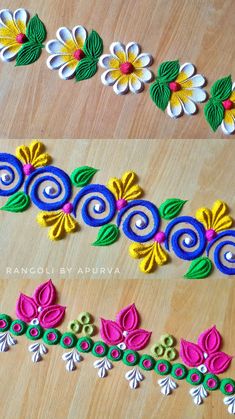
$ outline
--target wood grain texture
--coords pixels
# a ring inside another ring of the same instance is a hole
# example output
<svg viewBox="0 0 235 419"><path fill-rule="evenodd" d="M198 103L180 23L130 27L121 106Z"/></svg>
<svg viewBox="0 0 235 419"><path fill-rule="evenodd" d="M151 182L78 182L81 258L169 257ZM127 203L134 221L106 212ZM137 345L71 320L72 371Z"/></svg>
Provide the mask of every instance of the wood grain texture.
<svg viewBox="0 0 235 419"><path fill-rule="evenodd" d="M56 71L51 71L46 67L47 52L44 50L40 59L33 66L16 68L12 64L0 63L0 137L5 138L29 138L33 135L37 137L66 138L223 138L222 132L212 133L203 115L203 104L199 106L199 114L193 117L185 116L174 121L155 107L149 96L149 86L143 93L136 95L129 94L123 97L117 97L111 87L104 87L100 80L102 69L100 68L97 75L91 79L77 84L73 80L67 81L60 80ZM61 26L71 27L82 23L88 30L97 29L104 41L104 52L108 54L110 44L114 41L130 42L135 41L141 45L144 52L152 53L155 61L152 67L154 73L161 61L179 59L181 63L192 62L197 66L198 72L204 74L208 79L207 91L215 80L229 74L235 77L235 51L234 36L232 30L235 18L235 0L112 0L23 0L0 0L0 7L14 9L21 7L27 8L31 14L37 13L46 25L48 33L47 40L55 38L56 30Z"/></svg>

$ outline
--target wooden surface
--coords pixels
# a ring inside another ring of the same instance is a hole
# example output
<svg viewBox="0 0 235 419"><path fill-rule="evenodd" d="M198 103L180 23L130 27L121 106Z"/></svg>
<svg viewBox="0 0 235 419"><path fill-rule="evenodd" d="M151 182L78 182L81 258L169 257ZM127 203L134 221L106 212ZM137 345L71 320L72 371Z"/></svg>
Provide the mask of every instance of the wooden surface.
<svg viewBox="0 0 235 419"><path fill-rule="evenodd" d="M216 323L224 338L223 350L234 355L234 309L235 287L234 278L225 277L217 271L207 279L190 282L181 278L189 265L172 256L172 262L148 276L138 272L138 261L130 258L128 254L129 241L123 236L115 245L105 248L94 248L90 246L96 235L96 230L86 226L81 221L81 231L56 244L47 240L47 229L40 229L35 220L37 209L33 207L23 214L0 213L1 261L0 267L1 311L14 315L14 309L19 290L30 295L35 286L49 277L53 279L59 291L59 302L67 306L67 315L62 329L65 330L68 322L84 310L90 311L95 317L95 323L99 324L99 316L113 320L116 313L125 305L135 302L141 314L142 321L141 326L153 332L149 348L164 333L171 333L178 339L182 337L194 341L203 330ZM0 376L4 378L1 388L1 416L7 419L82 418L143 419L148 418L175 419L215 419L229 417L220 392L214 392L201 407L194 406L188 393L190 386L184 381L172 396L165 398L160 394L156 374L146 373L146 379L137 391L130 390L124 377L127 367L119 363L105 380L98 379L97 372L92 365L94 358L88 355L75 374L68 374L61 359L63 349L54 346L41 364L32 365L27 347L29 342L23 337L18 339L20 344L6 354L1 354ZM191 141L109 141L44 140L48 151L54 158L54 164L70 173L74 168L85 164L100 168L94 180L105 184L111 176L119 176L128 169L134 169L139 175L139 182L146 192L145 197L158 205L171 196L189 199L183 213L193 215L196 209L203 205L210 206L218 198L227 201L235 218L235 203L233 191L235 186L234 145L223 140L212 143L205 140ZM78 267L86 268L119 267L120 274L77 274ZM34 268L35 273L6 275L6 266L14 268ZM13 140L1 144L1 151L13 153L16 146L23 142ZM60 267L72 268L71 274L59 274ZM226 374L235 377L234 361ZM36 271L43 268L43 273Z"/></svg>
<svg viewBox="0 0 235 419"><path fill-rule="evenodd" d="M159 110L150 99L148 86L143 93L136 95L129 94L123 97L116 96L111 87L104 87L99 79L103 71L100 67L97 75L91 79L77 84L73 80L65 81L59 79L58 72L49 70L46 65L48 53L44 50L39 60L29 67L15 68L14 63L0 63L0 137L5 138L29 138L33 135L37 137L66 138L223 138L222 132L212 133L203 115L203 104L199 106L200 110L199 115L192 117L185 116L175 121ZM97 29L104 41L104 53L108 53L110 44L114 41L130 42L135 41L141 45L144 52L150 52L154 58L152 69L156 74L156 68L162 61L179 59L181 63L192 62L197 66L198 72L204 74L208 79L207 91L215 80L231 73L235 79L235 48L233 30L235 15L235 0L95 0L23 0L0 0L0 7L14 9L21 7L27 8L31 14L37 13L45 24L48 32L47 40L54 39L56 31L60 26L72 27L82 23L88 30Z"/></svg>

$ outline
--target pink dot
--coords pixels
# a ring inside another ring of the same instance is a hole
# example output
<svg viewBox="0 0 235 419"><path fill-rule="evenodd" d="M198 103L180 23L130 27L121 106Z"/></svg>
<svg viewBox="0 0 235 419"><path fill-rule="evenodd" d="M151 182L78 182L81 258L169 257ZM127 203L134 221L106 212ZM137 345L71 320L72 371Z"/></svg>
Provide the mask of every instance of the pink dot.
<svg viewBox="0 0 235 419"><path fill-rule="evenodd" d="M144 368L145 367L146 368L150 368L152 366L152 362L150 360L146 359L143 361Z"/></svg>
<svg viewBox="0 0 235 419"><path fill-rule="evenodd" d="M75 59L79 61L86 56L85 55L85 54L83 50L81 49L79 49L75 51L73 55Z"/></svg>
<svg viewBox="0 0 235 419"><path fill-rule="evenodd" d="M24 166L23 164L23 171L26 176L30 175L35 169L33 165L29 164L25 164Z"/></svg>
<svg viewBox="0 0 235 419"><path fill-rule="evenodd" d="M128 202L124 199L120 199L116 201L116 206L117 210L120 210L126 206L127 206Z"/></svg>
<svg viewBox="0 0 235 419"><path fill-rule="evenodd" d="M21 33L17 35L16 38L17 43L22 44L26 42L27 42L27 38L25 34Z"/></svg>
<svg viewBox="0 0 235 419"><path fill-rule="evenodd" d="M235 387L231 384L229 383L225 385L225 388L226 392L230 393L233 392L234 388Z"/></svg>
<svg viewBox="0 0 235 419"><path fill-rule="evenodd" d="M48 332L47 339L50 341L52 341L56 339L56 334L52 332L50 332L49 334Z"/></svg>
<svg viewBox="0 0 235 419"><path fill-rule="evenodd" d="M67 203L63 206L62 210L63 210L65 214L69 214L73 211L73 207L72 203Z"/></svg>
<svg viewBox="0 0 235 419"><path fill-rule="evenodd" d="M126 63L122 63L120 66L120 71L125 75L127 75L133 73L134 69L134 68L133 64L129 62L124 62Z"/></svg>
<svg viewBox="0 0 235 419"><path fill-rule="evenodd" d="M132 354L127 355L127 358L126 358L128 362L129 362L131 363L135 361L135 356Z"/></svg>
<svg viewBox="0 0 235 419"><path fill-rule="evenodd" d="M157 243L161 243L165 242L166 237L164 232L160 231L154 236L154 241L159 242Z"/></svg>
<svg viewBox="0 0 235 419"><path fill-rule="evenodd" d="M199 375L195 373L191 375L191 379L194 383L195 382L199 380Z"/></svg>
<svg viewBox="0 0 235 419"><path fill-rule="evenodd" d="M63 339L63 343L67 346L69 346L72 342L72 338L68 336Z"/></svg>
<svg viewBox="0 0 235 419"><path fill-rule="evenodd" d="M229 99L226 100L222 102L223 106L225 109L226 110L231 110L233 107L233 102Z"/></svg>
<svg viewBox="0 0 235 419"><path fill-rule="evenodd" d="M175 375L179 377L183 375L183 370L181 368L177 368L175 371Z"/></svg>
<svg viewBox="0 0 235 419"><path fill-rule="evenodd" d="M1 319L0 322L0 328L2 328L6 327L6 323L7 324L5 320Z"/></svg>
<svg viewBox="0 0 235 419"><path fill-rule="evenodd" d="M212 241L217 235L216 231L212 229L208 229L205 234L206 238L208 241Z"/></svg>
<svg viewBox="0 0 235 419"><path fill-rule="evenodd" d="M158 366L158 370L161 372L165 372L167 368L165 364L159 364Z"/></svg>
<svg viewBox="0 0 235 419"><path fill-rule="evenodd" d="M101 354L104 352L104 348L100 345L98 345L95 350L96 350L96 353Z"/></svg>
<svg viewBox="0 0 235 419"><path fill-rule="evenodd" d="M215 387L217 383L216 380L211 378L212 379L208 379L207 384L210 388L214 388Z"/></svg>
<svg viewBox="0 0 235 419"><path fill-rule="evenodd" d="M81 348L84 350L86 350L90 347L89 346L88 342L84 341L82 342L81 343Z"/></svg>
<svg viewBox="0 0 235 419"><path fill-rule="evenodd" d="M112 350L111 354L113 358L116 358L114 359L118 358L119 354L119 351L117 349L113 349L115 350Z"/></svg>
<svg viewBox="0 0 235 419"><path fill-rule="evenodd" d="M181 90L181 85L179 83L175 82L170 82L169 85L170 90L174 92Z"/></svg>
<svg viewBox="0 0 235 419"><path fill-rule="evenodd" d="M31 329L30 332L31 336L35 336L34 337L38 335L38 330L36 329Z"/></svg>
<svg viewBox="0 0 235 419"><path fill-rule="evenodd" d="M16 332L20 332L21 330L21 325L17 323L13 325L13 330Z"/></svg>

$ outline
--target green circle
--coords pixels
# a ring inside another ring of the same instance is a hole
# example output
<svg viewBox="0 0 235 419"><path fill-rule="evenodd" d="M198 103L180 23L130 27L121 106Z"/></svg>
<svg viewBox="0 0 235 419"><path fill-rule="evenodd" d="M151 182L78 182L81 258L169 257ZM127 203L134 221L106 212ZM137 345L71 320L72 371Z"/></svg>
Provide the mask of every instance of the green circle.
<svg viewBox="0 0 235 419"><path fill-rule="evenodd" d="M63 334L62 335L60 339L60 345L64 348L72 348L76 346L77 340L76 336L73 333L67 332ZM70 343L65 343L64 341L67 337L69 341L70 339Z"/></svg>
<svg viewBox="0 0 235 419"><path fill-rule="evenodd" d="M59 343L61 336L61 334L59 330L52 328L45 330L43 337L44 342L48 344L49 345L55 345ZM54 340L48 339L48 335L53 333L54 335L55 333L55 338Z"/></svg>
<svg viewBox="0 0 235 419"><path fill-rule="evenodd" d="M222 379L220 383L220 391L225 395L233 395L235 392L235 381L233 379L229 378L224 378L226 379ZM229 392L226 389L226 385L231 385L233 386L233 390Z"/></svg>
<svg viewBox="0 0 235 419"><path fill-rule="evenodd" d="M219 388L220 384L220 379L214 374L206 374L204 378L203 385L204 386L206 390L213 391ZM208 385L209 380L214 380L216 383L215 387L213 387L213 388L209 386L209 383Z"/></svg>
<svg viewBox="0 0 235 419"><path fill-rule="evenodd" d="M172 365L171 375L176 379L181 380L187 377L188 371L186 367L184 367L186 366L180 363L177 363ZM182 375L177 375L177 370L180 369L181 369L182 373Z"/></svg>
<svg viewBox="0 0 235 419"><path fill-rule="evenodd" d="M143 369L149 371L154 369L156 361L155 360L152 356L148 355L142 355L139 362L139 366ZM150 361L151 363L151 365L149 366L145 366L144 363L146 361Z"/></svg>
<svg viewBox="0 0 235 419"><path fill-rule="evenodd" d="M12 320L10 316L5 314L0 314L0 320L3 320L6 324L6 325L0 328L0 332L4 332L8 330L9 330Z"/></svg>
<svg viewBox="0 0 235 419"><path fill-rule="evenodd" d="M72 320L74 321L70 321L68 325L68 330L71 332L76 334L81 332L82 328L82 325L77 321L79 320Z"/></svg>
<svg viewBox="0 0 235 419"><path fill-rule="evenodd" d="M88 337L83 337L79 338L76 346L78 350L78 351L86 353L91 351L94 343L93 340ZM82 345L83 347L83 342L84 342L88 345L87 348L83 348Z"/></svg>
<svg viewBox="0 0 235 419"><path fill-rule="evenodd" d="M156 364L154 369L158 374L163 375L168 375L171 371L172 366L171 365L167 360L161 359L157 361L156 360Z"/></svg>
<svg viewBox="0 0 235 419"><path fill-rule="evenodd" d="M11 324L10 328L10 332L15 335L18 336L22 335L26 332L27 328L27 324L24 321L20 320L14 320ZM20 325L21 329L19 331L15 331L13 328L15 324Z"/></svg>
<svg viewBox="0 0 235 419"><path fill-rule="evenodd" d="M83 313L80 313L78 317L78 321L83 325L88 325L86 324L92 323L92 317L90 313L86 312L81 312Z"/></svg>
<svg viewBox="0 0 235 419"><path fill-rule="evenodd" d="M158 343L156 344L153 346L152 345L151 352L155 357L159 357L164 355L165 349L161 344Z"/></svg>
<svg viewBox="0 0 235 419"><path fill-rule="evenodd" d="M190 370L189 369L188 374L186 380L188 382L191 384L196 386L197 385L201 384L203 381L204 377L203 373L201 373L198 369L194 368ZM192 380L192 378L194 375L194 374L198 376L198 380L196 381Z"/></svg>
<svg viewBox="0 0 235 419"><path fill-rule="evenodd" d="M89 336L93 336L95 333L95 326L92 324L86 324L88 325L84 325L82 330L85 335Z"/></svg>
<svg viewBox="0 0 235 419"><path fill-rule="evenodd" d="M109 347L108 349L108 347L105 343L101 341L96 341L92 349L92 354L97 357L103 357L107 355ZM97 352L98 348L103 348L103 351L99 353Z"/></svg>
<svg viewBox="0 0 235 419"><path fill-rule="evenodd" d="M140 355L136 352L131 350L125 350L123 356L123 361L125 365L129 366L133 366L138 364L140 359Z"/></svg>
<svg viewBox="0 0 235 419"><path fill-rule="evenodd" d="M166 360L172 361L176 359L178 355L178 354L175 348L169 347L170 348L166 348L165 351L165 357L168 359Z"/></svg>
<svg viewBox="0 0 235 419"><path fill-rule="evenodd" d="M115 362L121 360L123 356L123 351L117 346L111 346L109 349L108 354L109 355L107 355L109 359ZM116 357L115 358L112 354L113 351L117 351L118 352L118 356Z"/></svg>
<svg viewBox="0 0 235 419"><path fill-rule="evenodd" d="M164 334L166 335L162 335L160 339L161 344L165 347L168 348L173 346L175 342L175 340L173 336L168 334Z"/></svg>
<svg viewBox="0 0 235 419"><path fill-rule="evenodd" d="M28 327L26 332L26 336L31 340L36 340L40 339L43 335L44 330L43 329L40 325L31 325L29 326ZM37 335L31 335L31 332L33 329L37 330Z"/></svg>

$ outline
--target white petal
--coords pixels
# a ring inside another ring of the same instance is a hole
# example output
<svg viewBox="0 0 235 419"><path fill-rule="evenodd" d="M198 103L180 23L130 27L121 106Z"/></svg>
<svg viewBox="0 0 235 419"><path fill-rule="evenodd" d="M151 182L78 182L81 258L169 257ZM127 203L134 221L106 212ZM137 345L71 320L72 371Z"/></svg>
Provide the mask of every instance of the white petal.
<svg viewBox="0 0 235 419"><path fill-rule="evenodd" d="M184 112L188 115L192 115L196 113L197 112L197 108L194 102L189 99L186 100L188 101L182 101L182 104Z"/></svg>
<svg viewBox="0 0 235 419"><path fill-rule="evenodd" d="M190 94L189 98L195 102L202 102L206 100L207 96L207 94L205 90L198 88L194 88L190 89L190 87L188 90L190 90L192 94ZM185 89L185 90L187 93L187 89Z"/></svg>
<svg viewBox="0 0 235 419"><path fill-rule="evenodd" d="M184 72L187 76L188 79L190 77L193 76L194 73L195 75L196 70L194 65L190 63L187 63L183 64L180 68L180 72Z"/></svg>
<svg viewBox="0 0 235 419"><path fill-rule="evenodd" d="M62 27L57 30L56 35L60 42L61 42L66 46L67 46L67 42L73 42L74 44L74 41L72 33L69 29L65 27Z"/></svg>
<svg viewBox="0 0 235 419"><path fill-rule="evenodd" d="M63 66L66 62L63 55L59 55L55 54L50 56L49 56L47 60L47 65L49 69L53 70L58 69Z"/></svg>
<svg viewBox="0 0 235 419"><path fill-rule="evenodd" d="M122 43L118 42L113 42L110 46L110 50L112 55L116 56L121 62L125 62L126 60L125 46Z"/></svg>
<svg viewBox="0 0 235 419"><path fill-rule="evenodd" d="M206 81L206 80L201 74L197 74L195 75L190 78L190 82L192 83L192 87L201 87L205 85ZM182 85L184 85L184 82L182 82Z"/></svg>
<svg viewBox="0 0 235 419"><path fill-rule="evenodd" d="M59 70L59 75L61 79L66 80L67 80L73 77L75 73L77 64L75 62L75 65L71 66L70 62L66 62Z"/></svg>
<svg viewBox="0 0 235 419"><path fill-rule="evenodd" d="M110 54L105 54L101 56L99 60L99 64L102 68L109 69L118 69L120 65L120 60L119 62L118 58L117 58Z"/></svg>
<svg viewBox="0 0 235 419"><path fill-rule="evenodd" d="M14 44L9 46L8 46L2 49L0 55L1 59L4 61L9 62L13 60L14 60L18 53L21 46L22 45Z"/></svg>
<svg viewBox="0 0 235 419"><path fill-rule="evenodd" d="M8 9L4 9L0 11L0 22L5 26L7 26L8 21L10 21L14 26L13 16L12 12Z"/></svg>
<svg viewBox="0 0 235 419"><path fill-rule="evenodd" d="M114 92L118 95L125 94L129 91L129 87L128 78L125 76L121 76L116 82L113 87ZM124 80L126 81L123 81Z"/></svg>
<svg viewBox="0 0 235 419"><path fill-rule="evenodd" d="M232 91L234 91L235 89L235 81L232 85Z"/></svg>
<svg viewBox="0 0 235 419"><path fill-rule="evenodd" d="M222 121L221 127L223 131L226 135L228 135L232 134L235 130L235 126L234 119L233 120L233 124L229 124L225 122L225 120Z"/></svg>
<svg viewBox="0 0 235 419"><path fill-rule="evenodd" d="M114 85L114 84L121 76L119 71L118 70L114 70L110 69L112 70L106 70L101 76L101 80L104 85L108 85L109 86Z"/></svg>
<svg viewBox="0 0 235 419"><path fill-rule="evenodd" d="M63 44L62 44L57 40L50 40L46 45L46 49L48 53L53 54L62 54L66 55L66 53L64 52L62 52Z"/></svg>
<svg viewBox="0 0 235 419"><path fill-rule="evenodd" d="M137 66L141 68L143 68L151 65L153 61L153 59L152 55L144 53L141 53L136 59L134 63Z"/></svg>
<svg viewBox="0 0 235 419"><path fill-rule="evenodd" d="M79 49L80 48L84 45L84 44L86 40L87 36L87 31L83 26L79 25L75 27L74 27L72 31L73 37L75 42L77 43ZM82 46L81 44L82 42Z"/></svg>
<svg viewBox="0 0 235 419"><path fill-rule="evenodd" d="M138 77L133 76L129 78L129 87L131 92L134 93L139 93L144 90L144 84L140 79L139 81Z"/></svg>
<svg viewBox="0 0 235 419"><path fill-rule="evenodd" d="M127 61L132 62L137 58L140 53L140 46L138 44L134 42L131 42L127 44L126 49L126 55Z"/></svg>
<svg viewBox="0 0 235 419"><path fill-rule="evenodd" d="M183 111L181 102L179 100L177 104L177 105L172 106L170 102L168 103L167 108L167 112L170 117L175 118L176 118L182 115Z"/></svg>
<svg viewBox="0 0 235 419"><path fill-rule="evenodd" d="M21 32L21 22L23 22L23 24L26 28L27 23L29 19L29 15L27 11L25 9L21 8L15 11L13 15L15 23L20 32Z"/></svg>
<svg viewBox="0 0 235 419"><path fill-rule="evenodd" d="M152 81L154 77L152 72L149 70L145 68L141 68L143 69L138 69L136 72L137 75L139 79L145 83Z"/></svg>

